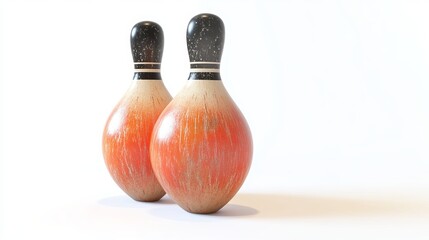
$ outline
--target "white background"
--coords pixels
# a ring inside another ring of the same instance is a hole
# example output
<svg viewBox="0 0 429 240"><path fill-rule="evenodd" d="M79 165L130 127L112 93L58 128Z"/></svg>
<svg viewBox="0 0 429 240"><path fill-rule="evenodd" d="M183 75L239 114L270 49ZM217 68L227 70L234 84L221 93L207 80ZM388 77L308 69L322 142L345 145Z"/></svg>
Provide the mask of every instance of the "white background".
<svg viewBox="0 0 429 240"><path fill-rule="evenodd" d="M425 1L231 1L120 1L104 0L74 1L58 0L54 1L6 0L2 2L1 53L1 124L1 239L150 239L381 239L429 239L429 3ZM188 22L194 15L204 12L215 13L224 20L227 33L221 70L224 84L248 120L254 139L254 155L252 168L242 189L227 206L215 215L194 215L185 212L167 198L157 203L136 203L129 199L113 182L105 168L101 150L101 134L110 111L131 83L133 65L129 47L129 36L132 25L143 20L153 20L164 28L165 40L162 76L173 97L186 82L189 69L185 35Z"/></svg>

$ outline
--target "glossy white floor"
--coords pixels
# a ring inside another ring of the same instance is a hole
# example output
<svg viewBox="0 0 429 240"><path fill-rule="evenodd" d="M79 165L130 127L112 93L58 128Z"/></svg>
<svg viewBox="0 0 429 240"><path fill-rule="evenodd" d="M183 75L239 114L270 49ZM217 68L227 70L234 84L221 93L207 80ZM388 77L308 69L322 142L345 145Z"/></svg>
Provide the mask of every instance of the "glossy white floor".
<svg viewBox="0 0 429 240"><path fill-rule="evenodd" d="M427 27L429 4L422 1L361 1L353 3L346 1L252 1L248 2L234 1L56 1L4 0L2 4L1 55L2 124L1 137L1 239L214 239L429 239L429 231L429 88L429 31ZM224 20L227 32L221 71L225 86L246 117L252 130L255 148L252 168L242 189L226 207L214 215L196 215L185 212L167 197L156 203L137 203L125 196L111 179L104 164L101 152L101 135L107 116L132 81L132 60L129 47L129 32L134 23L144 20L157 21L165 30L165 46L162 73L166 86L174 96L186 82L189 67L184 33L189 19L201 12L215 13Z"/></svg>

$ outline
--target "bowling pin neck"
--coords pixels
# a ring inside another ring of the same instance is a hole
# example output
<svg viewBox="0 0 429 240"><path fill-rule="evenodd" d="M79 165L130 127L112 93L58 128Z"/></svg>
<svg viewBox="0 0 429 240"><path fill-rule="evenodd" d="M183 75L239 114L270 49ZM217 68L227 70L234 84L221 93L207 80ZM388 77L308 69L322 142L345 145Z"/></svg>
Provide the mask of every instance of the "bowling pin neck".
<svg viewBox="0 0 429 240"><path fill-rule="evenodd" d="M187 31L187 44L190 63L190 71L189 80L221 80L220 73L220 64L223 50L225 31L223 21L218 16L211 14L199 14L190 20Z"/></svg>
<svg viewBox="0 0 429 240"><path fill-rule="evenodd" d="M162 80L160 71L161 63L153 62L134 62L134 75L133 80Z"/></svg>
<svg viewBox="0 0 429 240"><path fill-rule="evenodd" d="M132 29L130 38L132 55L134 62L134 80L161 80L160 70L162 58L164 43L164 38L163 31L160 25L154 22L146 21L137 23Z"/></svg>

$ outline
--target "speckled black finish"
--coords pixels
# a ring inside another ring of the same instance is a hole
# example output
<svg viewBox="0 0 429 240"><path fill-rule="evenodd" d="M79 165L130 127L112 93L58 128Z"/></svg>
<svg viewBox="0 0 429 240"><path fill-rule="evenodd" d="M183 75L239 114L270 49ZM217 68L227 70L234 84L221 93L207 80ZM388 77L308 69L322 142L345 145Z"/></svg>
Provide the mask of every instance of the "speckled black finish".
<svg viewBox="0 0 429 240"><path fill-rule="evenodd" d="M146 62L153 63L161 63L162 59L163 50L164 44L164 36L163 31L160 25L154 22L148 21L143 21L135 24L131 31L130 41L131 43L131 49L134 63ZM147 79L151 80L155 79L157 80L161 80L161 74L158 72L139 72L135 71L133 80L142 80ZM135 69L160 69L160 64L134 64Z"/></svg>
<svg viewBox="0 0 429 240"><path fill-rule="evenodd" d="M212 14L204 13L205 14L200 14L191 19L188 25L187 32L187 43L189 58L191 63L191 72L189 76L189 80L221 80L220 73L212 72L192 72L192 69L219 69L220 65L218 64L206 64L202 63L196 64L192 64L194 62L218 62L220 63L222 55L225 35L225 30L223 22L218 16Z"/></svg>

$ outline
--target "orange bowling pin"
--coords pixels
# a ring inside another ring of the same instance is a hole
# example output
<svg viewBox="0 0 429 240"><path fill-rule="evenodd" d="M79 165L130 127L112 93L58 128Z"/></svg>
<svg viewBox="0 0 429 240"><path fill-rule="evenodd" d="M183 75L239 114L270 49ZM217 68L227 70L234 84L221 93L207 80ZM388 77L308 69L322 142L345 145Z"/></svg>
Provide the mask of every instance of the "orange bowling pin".
<svg viewBox="0 0 429 240"><path fill-rule="evenodd" d="M106 166L113 179L123 191L136 201L156 201L164 196L165 192L157 180L152 170L150 158L150 139L155 122L164 108L171 100L171 96L167 90L161 78L160 67L163 51L164 38L162 28L154 22L145 21L136 24L131 30L131 47L135 70L133 81L126 93L113 110L106 123L102 140L102 148Z"/></svg>
<svg viewBox="0 0 429 240"><path fill-rule="evenodd" d="M223 48L225 31L223 21L218 17L211 14L200 14L190 20L187 31L187 43L190 62L190 75L186 85L169 104L161 114L154 128L151 143L151 160L153 169L157 178L169 196L188 212L197 213L212 213L217 211L229 202L242 185L248 173L251 164L252 154L252 139L250 130L244 117L226 90L220 76L220 64Z"/></svg>

